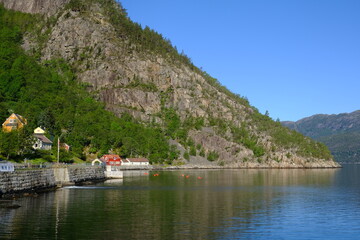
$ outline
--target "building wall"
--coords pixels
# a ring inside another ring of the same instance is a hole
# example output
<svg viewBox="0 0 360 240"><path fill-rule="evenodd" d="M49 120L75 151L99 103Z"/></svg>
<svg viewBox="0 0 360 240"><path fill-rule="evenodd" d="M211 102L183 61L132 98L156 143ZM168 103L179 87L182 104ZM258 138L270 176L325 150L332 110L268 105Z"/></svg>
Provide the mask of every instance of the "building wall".
<svg viewBox="0 0 360 240"><path fill-rule="evenodd" d="M41 141L38 138L36 142L33 146L32 145L33 149L47 150L51 150L52 146L52 144L45 143Z"/></svg>
<svg viewBox="0 0 360 240"><path fill-rule="evenodd" d="M44 150L51 150L52 146L51 144L43 143L42 148Z"/></svg>
<svg viewBox="0 0 360 240"><path fill-rule="evenodd" d="M3 131L7 132L11 132L13 130L19 129L23 127L25 125L21 122L20 118L19 120L15 114L11 114L2 125ZM6 126L6 124L10 124L12 120L17 122L13 124L16 126L12 127L14 126ZM25 118L24 120L23 118L22 120L26 122Z"/></svg>

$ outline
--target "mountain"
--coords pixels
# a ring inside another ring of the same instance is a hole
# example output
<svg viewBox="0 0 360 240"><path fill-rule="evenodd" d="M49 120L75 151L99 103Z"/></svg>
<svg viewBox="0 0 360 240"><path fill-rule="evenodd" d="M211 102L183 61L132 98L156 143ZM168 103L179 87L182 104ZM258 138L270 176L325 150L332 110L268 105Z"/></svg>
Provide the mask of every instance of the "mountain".
<svg viewBox="0 0 360 240"><path fill-rule="evenodd" d="M283 125L297 131L318 141L325 143L329 148L337 161L342 162L355 162L360 161L360 111L355 111L351 113L347 113L328 115L322 114L314 115L310 117L304 118L295 122L288 121L282 122Z"/></svg>
<svg viewBox="0 0 360 240"><path fill-rule="evenodd" d="M147 127L159 127L164 135L181 153L180 158L191 161L208 159L219 165L234 167L334 167L339 165L333 161L330 151L322 144L281 126L280 122L275 122L267 116L263 115L244 98L231 92L208 74L196 67L186 55L178 52L168 39L148 27L143 28L130 20L121 5L113 0L59 0L55 1L35 0L0 0L6 8L27 12L36 19L35 23L25 25L23 35L22 48L47 69L48 63L56 60L65 62L76 78L77 82L96 100L103 103L106 109L120 118L128 114ZM84 151L89 148L98 151L95 143L96 135L90 135L83 142ZM116 145L108 142L108 150L123 149L124 138ZM71 133L71 128L61 121L61 128ZM131 152L130 154L144 154Z"/></svg>

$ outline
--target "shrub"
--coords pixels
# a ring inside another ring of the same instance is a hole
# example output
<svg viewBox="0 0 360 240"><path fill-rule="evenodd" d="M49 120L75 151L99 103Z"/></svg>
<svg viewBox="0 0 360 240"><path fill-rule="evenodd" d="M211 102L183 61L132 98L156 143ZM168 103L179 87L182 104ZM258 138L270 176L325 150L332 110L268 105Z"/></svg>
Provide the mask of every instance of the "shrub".
<svg viewBox="0 0 360 240"><path fill-rule="evenodd" d="M196 150L194 146L190 147L190 155L192 156L196 156L197 154Z"/></svg>
<svg viewBox="0 0 360 240"><path fill-rule="evenodd" d="M219 156L219 154L217 152L213 151L209 152L209 153L207 157L208 160L210 161L214 161L218 160Z"/></svg>
<svg viewBox="0 0 360 240"><path fill-rule="evenodd" d="M190 160L190 156L188 152L186 150L183 155L184 159L188 160L189 161Z"/></svg>

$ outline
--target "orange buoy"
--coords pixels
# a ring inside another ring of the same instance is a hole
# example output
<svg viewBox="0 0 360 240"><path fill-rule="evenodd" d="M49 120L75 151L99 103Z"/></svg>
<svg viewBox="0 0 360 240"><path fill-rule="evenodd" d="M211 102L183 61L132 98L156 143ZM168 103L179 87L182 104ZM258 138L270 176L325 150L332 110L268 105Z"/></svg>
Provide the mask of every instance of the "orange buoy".
<svg viewBox="0 0 360 240"><path fill-rule="evenodd" d="M180 175L183 177L186 175L182 174Z"/></svg>
<svg viewBox="0 0 360 240"><path fill-rule="evenodd" d="M187 175L186 178L189 178L191 176Z"/></svg>
<svg viewBox="0 0 360 240"><path fill-rule="evenodd" d="M202 179L202 177L198 176L197 179Z"/></svg>

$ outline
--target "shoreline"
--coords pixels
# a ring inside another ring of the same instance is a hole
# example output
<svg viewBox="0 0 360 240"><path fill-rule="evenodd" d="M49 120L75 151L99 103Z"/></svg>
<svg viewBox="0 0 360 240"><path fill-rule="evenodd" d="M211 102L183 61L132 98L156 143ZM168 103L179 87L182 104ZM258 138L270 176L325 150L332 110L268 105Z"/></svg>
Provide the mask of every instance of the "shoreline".
<svg viewBox="0 0 360 240"><path fill-rule="evenodd" d="M49 172L49 169L43 170L43 174L39 174L39 170L25 170L9 173L0 173L0 199L15 199L21 197L36 197L38 194L55 191L60 188L67 186L91 185L108 180L113 178L107 178L104 169L101 167L95 167L73 166L66 169L62 169L59 177L59 169L55 170ZM279 170L296 169L339 169L343 167L339 164L302 166L296 165L269 166L271 165L262 164L242 166L239 165L235 166L219 166L211 164L207 165L202 165L184 164L186 165L172 166L166 166L156 165L119 168L120 171L165 171L188 170L219 170L230 169L237 170L248 169L271 170L275 169Z"/></svg>
<svg viewBox="0 0 360 240"><path fill-rule="evenodd" d="M225 169L232 170L230 169L237 170L243 170L250 169L257 170L255 169L264 170L271 170L276 169L278 170L283 169L285 170L290 169L288 170L295 169L340 169L343 167L341 166L339 167L217 167L219 168L213 167L173 167L159 168L149 169L152 171L156 171L165 170L163 171L172 170L187 170L185 169L194 170L220 170ZM145 169L133 169L136 170L147 170ZM123 170L126 171L132 171L130 170Z"/></svg>
<svg viewBox="0 0 360 240"><path fill-rule="evenodd" d="M289 162L279 162L281 163L276 162L266 163L250 162L240 163L236 163L229 165L221 166L213 164L194 164L190 163L182 165L170 166L152 165L153 169L162 169L160 168L169 169L318 169L325 168L323 169L336 168L342 168L341 164L333 161L325 162L313 162L297 164Z"/></svg>

